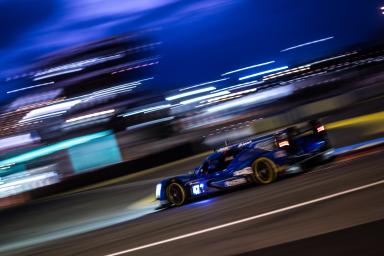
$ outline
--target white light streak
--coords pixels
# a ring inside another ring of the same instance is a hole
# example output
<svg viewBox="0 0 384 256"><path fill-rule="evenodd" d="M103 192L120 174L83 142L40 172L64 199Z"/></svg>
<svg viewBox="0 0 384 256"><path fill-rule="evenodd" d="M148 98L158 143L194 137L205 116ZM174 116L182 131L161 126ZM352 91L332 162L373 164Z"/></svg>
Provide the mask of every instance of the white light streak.
<svg viewBox="0 0 384 256"><path fill-rule="evenodd" d="M144 82L145 81L152 80L155 78L153 77L148 77L150 78L146 78L141 80L135 81L138 83ZM135 83L134 81L133 83Z"/></svg>
<svg viewBox="0 0 384 256"><path fill-rule="evenodd" d="M224 81L230 79L228 78L224 78L222 79L216 80L203 83L198 84L188 87L180 89L179 90L179 91L183 91L194 88L199 87L205 85L216 83Z"/></svg>
<svg viewBox="0 0 384 256"><path fill-rule="evenodd" d="M174 116L170 116L172 117L169 117L158 119L143 123L140 124L127 127L127 130L138 129L136 128L141 128L155 124L161 123L164 122L170 121L174 119Z"/></svg>
<svg viewBox="0 0 384 256"><path fill-rule="evenodd" d="M335 36L330 36L332 37L329 37L313 41L301 44L291 47L281 50L281 52L283 52L291 50L302 47L318 43L333 39L334 37Z"/></svg>
<svg viewBox="0 0 384 256"><path fill-rule="evenodd" d="M88 96L90 96L85 100L87 101L91 100L95 98L100 98L112 95L119 93L132 91L132 89L136 88L136 85L140 85L140 83L134 82L135 83L130 83L112 87L105 89L96 91L92 93L87 95Z"/></svg>
<svg viewBox="0 0 384 256"><path fill-rule="evenodd" d="M56 172L47 172L49 173L44 173L31 176L27 176L20 179L5 183L6 184L0 185L0 198L2 198L30 190L55 183L58 182L59 176Z"/></svg>
<svg viewBox="0 0 384 256"><path fill-rule="evenodd" d="M230 91L223 91L215 93L206 95L199 97L194 98L180 102L180 104L185 105L207 99L211 98L228 94L230 94Z"/></svg>
<svg viewBox="0 0 384 256"><path fill-rule="evenodd" d="M80 103L81 101L80 99L76 99L78 100L67 101L47 106L41 108L35 109L29 112L22 118L21 122L32 120L37 118L51 116L49 115L61 114L65 112L75 105Z"/></svg>
<svg viewBox="0 0 384 256"><path fill-rule="evenodd" d="M310 66L318 64L332 60L338 59L344 57L356 54L359 52L355 51L353 52L344 54L333 57L328 58L313 62L314 63L307 64Z"/></svg>
<svg viewBox="0 0 384 256"><path fill-rule="evenodd" d="M269 75L263 77L263 81L265 81L279 77L296 73L308 70L310 69L310 65L303 65L305 66L301 66L294 68L279 72Z"/></svg>
<svg viewBox="0 0 384 256"><path fill-rule="evenodd" d="M243 83L239 84L238 84L231 86L220 89L215 91L216 92L227 90L233 90L242 88L251 86L260 84L264 83L264 81L260 81L257 80L253 81Z"/></svg>
<svg viewBox="0 0 384 256"><path fill-rule="evenodd" d="M21 88L19 89L13 90L6 92L8 94L17 92L26 90L39 87L47 85L54 84L53 80L52 82L49 82L35 85Z"/></svg>
<svg viewBox="0 0 384 256"><path fill-rule="evenodd" d="M250 66L242 68L227 72L221 75L222 76L223 76L246 70L258 67L267 65L275 63L275 61L268 61L270 62L266 62Z"/></svg>
<svg viewBox="0 0 384 256"><path fill-rule="evenodd" d="M122 115L124 117L126 117L134 115L141 113L147 113L151 112L168 108L172 106L171 104L163 104L165 105L160 105L152 107L142 109L127 113Z"/></svg>
<svg viewBox="0 0 384 256"><path fill-rule="evenodd" d="M28 134L23 134L10 137L5 137L7 138L0 139L0 150L6 149L8 148L12 148L28 144L32 143L40 139L41 138L37 137L33 138L31 133L26 133Z"/></svg>
<svg viewBox="0 0 384 256"><path fill-rule="evenodd" d="M176 100L177 99L187 97L193 95L210 91L216 90L216 88L214 87L205 87L207 88L203 88L187 92L171 96L164 98L168 101Z"/></svg>
<svg viewBox="0 0 384 256"><path fill-rule="evenodd" d="M83 70L83 68L78 68L76 69L67 70L63 71L54 73L45 75L43 76L39 76L33 79L35 81L41 80L47 78L58 76L65 74L67 74L77 72Z"/></svg>
<svg viewBox="0 0 384 256"><path fill-rule="evenodd" d="M214 102L218 100L225 99L229 97L237 96L239 95L246 94L257 91L257 89L255 88L251 89L245 90L239 92L233 93L228 94L223 96L214 98L207 100L208 103Z"/></svg>
<svg viewBox="0 0 384 256"><path fill-rule="evenodd" d="M260 76L266 74L272 73L278 71L286 69L288 69L288 66L285 66L281 67L273 69L260 72L250 75L239 78L240 81L243 80L258 76Z"/></svg>
<svg viewBox="0 0 384 256"><path fill-rule="evenodd" d="M35 77L45 75L50 73L62 71L70 69L82 67L96 64L105 62L106 61L117 59L122 57L124 55L120 54L116 54L118 55L114 55L105 57L98 57L80 61L67 64L47 69L47 70L37 72L34 76Z"/></svg>
<svg viewBox="0 0 384 256"><path fill-rule="evenodd" d="M75 122L80 120L87 119L104 115L110 114L115 112L115 109L111 109L109 110L103 111L94 113L81 116L73 118L66 120L66 124L67 123Z"/></svg>
<svg viewBox="0 0 384 256"><path fill-rule="evenodd" d="M50 118L55 116L59 116L67 112L68 111L59 111L55 112L46 114L39 115L39 116L28 118L24 118L20 121L19 121L20 123L33 121L38 120Z"/></svg>
<svg viewBox="0 0 384 256"><path fill-rule="evenodd" d="M231 108L243 106L250 104L261 103L270 100L282 97L287 96L293 93L293 88L290 84L289 86L279 87L279 88L267 90L259 93L254 94L235 100L215 106L212 107L207 109L208 114L209 113L214 113L222 110L226 110Z"/></svg>

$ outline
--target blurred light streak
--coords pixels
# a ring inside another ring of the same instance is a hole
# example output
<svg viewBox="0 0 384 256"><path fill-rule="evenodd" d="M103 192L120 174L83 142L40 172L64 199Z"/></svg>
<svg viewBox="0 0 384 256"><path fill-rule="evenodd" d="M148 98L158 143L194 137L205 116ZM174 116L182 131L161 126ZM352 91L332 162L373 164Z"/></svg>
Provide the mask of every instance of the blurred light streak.
<svg viewBox="0 0 384 256"><path fill-rule="evenodd" d="M223 96L214 98L213 99L209 99L206 101L210 103L218 100L220 100L225 99L231 97L245 94L250 93L257 91L257 89L255 88L251 89L245 90L239 92L233 93L228 94Z"/></svg>
<svg viewBox="0 0 384 256"><path fill-rule="evenodd" d="M132 82L119 85L100 90L92 92L92 93L85 95L81 97L85 99L82 101L88 101L109 96L115 95L119 93L132 91L135 88L139 85L141 85L142 82L154 79L155 78L152 77L148 78Z"/></svg>
<svg viewBox="0 0 384 256"><path fill-rule="evenodd" d="M55 172L46 172L48 173L44 173L31 176L27 177L24 177L14 181L8 182L4 184L0 185L0 197L5 197L20 193L41 187L49 185L55 183L59 181L59 175Z"/></svg>
<svg viewBox="0 0 384 256"><path fill-rule="evenodd" d="M172 116L170 117L169 117L158 119L143 123L127 127L127 130L138 129L136 128L141 128L155 124L156 124L169 121L173 120L176 117Z"/></svg>
<svg viewBox="0 0 384 256"><path fill-rule="evenodd" d="M32 134L30 133L26 133L28 134L23 134L5 138L0 139L0 150L17 147L36 142L37 141L41 138L37 137L32 137Z"/></svg>
<svg viewBox="0 0 384 256"><path fill-rule="evenodd" d="M165 105L160 105L152 107L141 109L134 111L123 114L122 117L126 117L134 115L141 113L147 113L155 111L164 109L169 108L173 105L170 104L163 104Z"/></svg>
<svg viewBox="0 0 384 256"><path fill-rule="evenodd" d="M124 92L128 92L133 91L131 90L137 87L135 86L133 86L129 88L123 88L117 89L117 88L113 90L104 90L95 92L87 96L90 96L83 101L90 101L94 99L103 98L114 95L119 94Z"/></svg>
<svg viewBox="0 0 384 256"><path fill-rule="evenodd" d="M242 106L250 104L261 103L270 100L282 97L287 96L293 93L293 87L290 85L282 87L281 87L274 89L267 90L256 94L251 95L238 99L209 108L207 110L208 113L214 113L219 111L226 110L236 107Z"/></svg>
<svg viewBox="0 0 384 256"><path fill-rule="evenodd" d="M329 37L313 41L312 41L305 43L301 44L291 47L281 50L281 52L283 52L291 50L302 47L318 43L333 39L334 37L335 36L330 36L332 37Z"/></svg>
<svg viewBox="0 0 384 256"><path fill-rule="evenodd" d="M116 71L112 72L111 74L113 75L123 72L129 71L140 68L144 67L151 66L158 64L159 64L159 61L154 61L156 62L152 62L144 64L138 65L131 67Z"/></svg>
<svg viewBox="0 0 384 256"><path fill-rule="evenodd" d="M258 67L267 65L275 63L275 61L268 61L270 62L266 62L250 66L246 67L231 71L225 73L220 76L223 76L246 70Z"/></svg>
<svg viewBox="0 0 384 256"><path fill-rule="evenodd" d="M25 96L19 97L14 101L13 101L7 109L7 111L11 111L16 109L28 107L28 108L32 107L31 105L39 104L42 105L46 105L47 102L51 102L56 100L58 96L62 93L62 89L55 89L53 90L45 91L40 93L30 94Z"/></svg>
<svg viewBox="0 0 384 256"><path fill-rule="evenodd" d="M213 100L215 101L206 102L202 103L199 105L194 108L206 107L204 106L210 105L216 103L227 101L235 99L242 97L241 95L236 95L238 96L234 95L236 96L229 96L224 98Z"/></svg>
<svg viewBox="0 0 384 256"><path fill-rule="evenodd" d="M216 92L218 92L226 90L231 90L238 89L251 86L261 84L265 82L263 81L253 80L255 81L252 81L244 83L238 84L231 86L220 89L215 91Z"/></svg>
<svg viewBox="0 0 384 256"><path fill-rule="evenodd" d="M104 131L96 133L87 135L70 139L37 149L33 150L29 152L0 161L0 167L5 166L12 164L24 162L32 160L36 158L48 155L68 148L88 142L111 134L111 131Z"/></svg>
<svg viewBox="0 0 384 256"><path fill-rule="evenodd" d="M187 97L192 95L199 94L205 92L216 90L216 88L214 87L205 87L207 88L203 88L187 92L171 96L164 98L168 101L171 101L177 99Z"/></svg>
<svg viewBox="0 0 384 256"><path fill-rule="evenodd" d="M39 120L45 119L57 116L59 116L67 112L66 110L62 110L64 111L59 111L55 112L42 115L41 115L34 117L25 119L23 118L19 123L29 122Z"/></svg>
<svg viewBox="0 0 384 256"><path fill-rule="evenodd" d="M224 81L230 79L228 78L222 78L224 79L220 79L216 80L203 83L198 84L188 87L180 89L179 90L179 91L183 91L194 88L199 87L205 85L216 83Z"/></svg>
<svg viewBox="0 0 384 256"><path fill-rule="evenodd" d="M282 70L287 69L288 69L288 66L282 66L284 67L280 67L269 70L264 71L260 72L250 75L238 78L240 79L238 80L243 80L258 76L260 76L266 74L271 73Z"/></svg>
<svg viewBox="0 0 384 256"><path fill-rule="evenodd" d="M353 51L353 52L340 55L333 57L328 58L313 62L308 64L310 66L318 64L332 60L338 59L344 57L345 57L359 53L357 51Z"/></svg>
<svg viewBox="0 0 384 256"><path fill-rule="evenodd" d="M50 82L39 84L32 86L30 86L14 90L13 90L6 92L8 94L17 92L22 91L29 89L30 89L43 86L47 85L54 84L53 80L52 82Z"/></svg>
<svg viewBox="0 0 384 256"><path fill-rule="evenodd" d="M180 104L185 105L196 102L207 99L211 98L228 94L230 94L230 91L222 91L215 93L206 95L199 97L194 98L180 102Z"/></svg>
<svg viewBox="0 0 384 256"><path fill-rule="evenodd" d="M257 91L257 88L253 88L253 89L244 90L239 92L227 94L227 95L222 96L210 99L209 99L206 101L200 102L203 104L201 104L196 107L201 107L224 101L226 101L238 98L243 97L243 94L248 94Z"/></svg>
<svg viewBox="0 0 384 256"><path fill-rule="evenodd" d="M279 72L269 75L263 77L263 81L265 81L279 77L286 76L284 75L289 75L291 74L300 72L305 71L310 69L310 65L304 65L306 66L301 66L287 70L280 72Z"/></svg>
<svg viewBox="0 0 384 256"><path fill-rule="evenodd" d="M135 82L127 84L111 87L106 89L96 91L89 94L82 96L85 97L84 101L88 101L92 100L96 98L105 98L103 97L114 95L118 93L127 92L132 91L135 87L136 89L136 85L140 85L140 83L138 82Z"/></svg>
<svg viewBox="0 0 384 256"><path fill-rule="evenodd" d="M146 81L153 80L154 78L155 77L150 77L148 78L147 78L136 81L134 82L140 83Z"/></svg>
<svg viewBox="0 0 384 256"><path fill-rule="evenodd" d="M58 72L51 74L46 75L37 77L32 80L36 81L41 80L47 78L58 76L71 73L77 72L83 70L83 68L76 68L78 69L74 69Z"/></svg>
<svg viewBox="0 0 384 256"><path fill-rule="evenodd" d="M28 113L22 118L21 122L23 122L40 117L43 117L48 116L51 114L57 113L61 113L68 110L72 107L81 102L81 101L82 100L78 99L76 100L66 101L64 102L51 105L36 109L33 110Z"/></svg>
<svg viewBox="0 0 384 256"><path fill-rule="evenodd" d="M104 57L98 57L86 60L84 60L72 63L59 66L48 69L49 70L41 71L37 72L34 76L36 77L45 75L50 73L62 71L75 68L97 64L102 63L106 61L117 59L122 57L124 55L120 54Z"/></svg>
<svg viewBox="0 0 384 256"><path fill-rule="evenodd" d="M81 116L73 118L66 120L66 123L69 123L85 119L90 119L88 118L96 117L108 114L114 113L115 111L115 109L112 109L104 111L94 113Z"/></svg>

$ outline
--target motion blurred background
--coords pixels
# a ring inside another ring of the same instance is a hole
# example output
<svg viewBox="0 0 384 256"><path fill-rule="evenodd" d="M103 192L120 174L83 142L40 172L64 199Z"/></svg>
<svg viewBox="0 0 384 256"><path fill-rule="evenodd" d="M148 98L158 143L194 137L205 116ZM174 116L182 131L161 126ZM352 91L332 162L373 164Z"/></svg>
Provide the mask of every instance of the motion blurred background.
<svg viewBox="0 0 384 256"><path fill-rule="evenodd" d="M109 253L176 236L242 218L247 214L258 214L319 197L375 182L383 177L380 145L379 154L344 163L342 158L327 166L324 172L315 171L278 184L241 192L237 195L211 199L168 211L156 212L155 184L163 178L193 170L213 149L279 130L301 122L317 119L323 123L336 152L342 153L384 143L384 0L378 0L122 0L0 0L0 255L118 255ZM260 222L236 233L236 240L224 231L215 233L210 239L192 238L180 248L177 243L154 248L147 255L165 255L181 253L185 255L234 254L373 222L368 235L349 237L345 247L358 255L368 255L366 249L379 250L382 238L383 215L382 190L372 188L329 204L317 204L313 212L307 209L280 218L275 227L272 221ZM316 253L311 244L308 250L296 250L294 255ZM317 252L325 248L331 251L322 241ZM336 234L330 241L338 242Z"/></svg>
<svg viewBox="0 0 384 256"><path fill-rule="evenodd" d="M306 120L320 118L334 129L335 145L345 145L382 136L384 129L383 120L384 2L377 0L321 0L316 1L296 0L255 1L247 0L201 0L191 1L169 0L38 0L1 0L0 5L1 15L0 72L0 207L7 207L159 165ZM348 136L342 130L346 128L359 130L354 136Z"/></svg>

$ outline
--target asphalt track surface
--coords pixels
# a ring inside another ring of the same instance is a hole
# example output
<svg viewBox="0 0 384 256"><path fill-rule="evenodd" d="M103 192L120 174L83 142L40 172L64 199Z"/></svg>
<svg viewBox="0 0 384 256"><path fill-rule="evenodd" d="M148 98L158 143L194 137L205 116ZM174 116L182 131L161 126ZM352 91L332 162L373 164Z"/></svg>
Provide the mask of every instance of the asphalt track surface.
<svg viewBox="0 0 384 256"><path fill-rule="evenodd" d="M354 255L382 255L384 250L380 242L384 242L382 231L384 216L384 168L382 164L384 152L372 152L367 155L349 158L317 168L304 174L284 179L267 186L256 186L190 204L183 207L159 211L103 229L45 243L22 250L14 250L12 254L17 255L108 255L117 253L158 242L165 242L160 244L117 255L205 255L212 254L221 255L252 254L262 250L262 255L278 255L287 250L299 255L313 251L329 249L327 253L333 255L342 255L350 252ZM88 198L82 195L83 204L77 211L91 211L86 204L91 199L94 204L104 204L103 198L95 192L88 192ZM41 224L47 218L50 205L54 209L60 206L56 200L50 204L35 205L30 208L42 210ZM121 193L115 191L115 189L107 188L105 198L116 204L125 196ZM71 206L80 195L73 195L66 198ZM63 204L60 212L68 218L69 214ZM220 225L231 223L235 221L241 221L232 225L216 229ZM24 209L24 216L29 216L28 209ZM294 205L293 209L283 210ZM63 217L58 215L51 218ZM175 239L168 242L163 240ZM68 211L73 211L73 206ZM7 236L2 232L2 237Z"/></svg>

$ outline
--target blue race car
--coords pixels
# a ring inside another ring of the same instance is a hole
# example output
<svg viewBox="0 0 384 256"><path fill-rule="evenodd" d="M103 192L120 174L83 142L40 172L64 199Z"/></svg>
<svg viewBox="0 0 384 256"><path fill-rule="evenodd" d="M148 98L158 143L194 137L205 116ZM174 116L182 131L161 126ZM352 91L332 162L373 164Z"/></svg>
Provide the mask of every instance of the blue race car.
<svg viewBox="0 0 384 256"><path fill-rule="evenodd" d="M279 175L299 173L311 166L317 165L332 158L333 150L330 146L324 126L316 121L311 121L303 127L295 126L261 137L245 142L225 147L218 150L206 158L204 162L192 172L187 175L184 175L168 178L160 182L156 187L156 199L160 201L160 207L176 206L180 206L189 201L203 197L207 195L235 188L249 184L268 184L274 182Z"/></svg>

